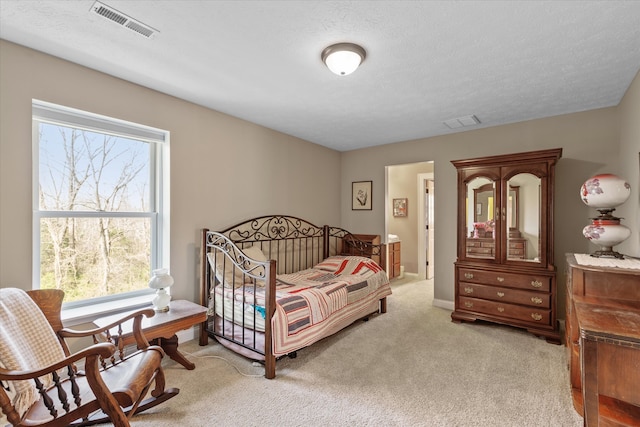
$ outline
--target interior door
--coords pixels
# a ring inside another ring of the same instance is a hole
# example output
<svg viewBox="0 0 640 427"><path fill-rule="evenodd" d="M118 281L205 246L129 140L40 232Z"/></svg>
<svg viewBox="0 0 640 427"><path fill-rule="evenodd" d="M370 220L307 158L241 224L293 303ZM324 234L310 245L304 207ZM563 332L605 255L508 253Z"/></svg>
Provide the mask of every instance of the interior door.
<svg viewBox="0 0 640 427"><path fill-rule="evenodd" d="M426 219L426 258L427 262L426 271L426 278L431 280L434 276L434 249L435 245L434 208L434 180L427 180L427 184L425 201L426 203L425 210L427 218Z"/></svg>

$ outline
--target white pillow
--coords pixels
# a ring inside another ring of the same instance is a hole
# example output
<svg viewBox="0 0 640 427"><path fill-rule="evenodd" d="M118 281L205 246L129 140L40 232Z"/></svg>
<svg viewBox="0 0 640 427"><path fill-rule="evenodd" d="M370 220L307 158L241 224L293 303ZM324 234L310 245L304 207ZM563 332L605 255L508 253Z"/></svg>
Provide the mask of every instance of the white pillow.
<svg viewBox="0 0 640 427"><path fill-rule="evenodd" d="M224 283L224 287L239 287L243 285L245 281L249 281L250 277L244 275L242 270L235 265L234 263L221 252L215 257L215 268L214 265L214 253L210 251L207 255L210 266L214 269L214 273L217 279L220 283ZM267 258L258 246L252 246L241 250L249 258L256 261L261 262L267 261ZM254 264L250 262L248 270L251 270Z"/></svg>

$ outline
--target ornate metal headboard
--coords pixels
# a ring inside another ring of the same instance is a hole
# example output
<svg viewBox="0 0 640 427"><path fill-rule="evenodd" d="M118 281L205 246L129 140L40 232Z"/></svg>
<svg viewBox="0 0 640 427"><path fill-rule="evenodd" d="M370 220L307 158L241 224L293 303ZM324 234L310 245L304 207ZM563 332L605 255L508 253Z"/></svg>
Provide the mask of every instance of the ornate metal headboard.
<svg viewBox="0 0 640 427"><path fill-rule="evenodd" d="M256 218L240 223L220 232L231 240L241 249L253 246L258 246L268 259L273 259L277 261L277 274L290 273L310 268L325 258L324 243L324 227L317 226L305 220L291 216L277 215L270 215Z"/></svg>

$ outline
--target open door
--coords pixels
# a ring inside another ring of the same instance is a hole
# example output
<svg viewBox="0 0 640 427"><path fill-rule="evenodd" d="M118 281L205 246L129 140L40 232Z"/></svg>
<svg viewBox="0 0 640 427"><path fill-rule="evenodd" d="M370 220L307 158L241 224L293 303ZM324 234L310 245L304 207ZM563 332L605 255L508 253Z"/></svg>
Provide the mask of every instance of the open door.
<svg viewBox="0 0 640 427"><path fill-rule="evenodd" d="M434 173L422 173L418 175L418 222L417 226L418 240L418 277L422 279L432 279L434 276L434 237L435 233L434 224Z"/></svg>

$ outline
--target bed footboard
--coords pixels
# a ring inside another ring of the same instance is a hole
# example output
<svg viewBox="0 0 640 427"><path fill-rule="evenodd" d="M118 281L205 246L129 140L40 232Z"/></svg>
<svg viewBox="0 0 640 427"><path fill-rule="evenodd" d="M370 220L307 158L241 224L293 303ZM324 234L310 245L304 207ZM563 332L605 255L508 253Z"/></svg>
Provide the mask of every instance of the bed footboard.
<svg viewBox="0 0 640 427"><path fill-rule="evenodd" d="M270 378L275 377L275 360L272 349L272 330L270 321L275 311L276 261L255 259L246 254L250 247L241 248L224 234L202 229L202 239L201 304L209 308L209 319L201 326L200 345L207 345L209 335L220 337L238 346L243 347L262 356L265 363L265 377ZM230 307L225 306L224 296L229 293L235 299L239 299L239 308L235 304ZM263 331L256 330L255 325L259 323L259 317L263 317ZM250 306L253 310L247 317L245 313ZM263 338L259 340L255 334L262 334ZM249 295L253 295L253 300L248 300Z"/></svg>

